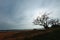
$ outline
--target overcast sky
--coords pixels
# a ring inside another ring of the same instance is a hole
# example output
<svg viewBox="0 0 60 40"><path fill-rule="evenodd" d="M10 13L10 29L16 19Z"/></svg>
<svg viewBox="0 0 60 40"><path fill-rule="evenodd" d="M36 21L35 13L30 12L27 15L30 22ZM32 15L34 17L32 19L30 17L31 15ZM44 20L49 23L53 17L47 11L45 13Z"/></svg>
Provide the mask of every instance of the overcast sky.
<svg viewBox="0 0 60 40"><path fill-rule="evenodd" d="M4 30L13 29L31 29L38 28L42 28L44 27L37 25L39 26L34 25L32 22L34 17L38 15L36 14L40 14L39 13L42 9L42 13L44 11L48 11L46 12L51 11L54 13L49 16L53 17L58 18L60 17L60 0L0 0L0 30Z"/></svg>

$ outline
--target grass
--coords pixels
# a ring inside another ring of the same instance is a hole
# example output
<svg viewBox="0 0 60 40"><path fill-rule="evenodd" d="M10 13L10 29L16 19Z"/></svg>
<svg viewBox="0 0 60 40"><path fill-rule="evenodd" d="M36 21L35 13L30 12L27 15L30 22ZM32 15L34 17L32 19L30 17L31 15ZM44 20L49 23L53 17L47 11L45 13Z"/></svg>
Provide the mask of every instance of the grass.
<svg viewBox="0 0 60 40"><path fill-rule="evenodd" d="M28 30L20 31L22 30L18 31L13 31L15 32L11 31L6 32L8 31L4 32L0 32L0 40L60 40L60 27L52 27L54 28L50 28L45 30Z"/></svg>

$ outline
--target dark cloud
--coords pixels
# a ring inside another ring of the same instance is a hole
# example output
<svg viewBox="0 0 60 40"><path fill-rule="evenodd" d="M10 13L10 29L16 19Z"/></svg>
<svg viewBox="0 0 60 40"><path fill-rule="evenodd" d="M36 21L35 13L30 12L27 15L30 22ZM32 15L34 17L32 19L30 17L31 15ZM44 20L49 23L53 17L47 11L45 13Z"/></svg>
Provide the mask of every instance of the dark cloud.
<svg viewBox="0 0 60 40"><path fill-rule="evenodd" d="M39 10L42 11L39 9L42 9L46 11L45 9L47 9L54 12L53 13L52 15L51 13L51 17L56 17L59 18L60 10L60 1L58 0L0 0L0 29L26 29L39 28L44 28L40 26L36 26L32 24L32 22L34 15L36 15ZM55 16L53 16L53 15L54 15Z"/></svg>

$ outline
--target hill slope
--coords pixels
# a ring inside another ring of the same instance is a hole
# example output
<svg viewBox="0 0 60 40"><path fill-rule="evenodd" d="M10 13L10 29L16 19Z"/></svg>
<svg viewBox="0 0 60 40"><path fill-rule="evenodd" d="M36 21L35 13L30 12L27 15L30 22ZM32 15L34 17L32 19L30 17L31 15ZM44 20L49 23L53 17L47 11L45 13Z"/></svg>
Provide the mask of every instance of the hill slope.
<svg viewBox="0 0 60 40"><path fill-rule="evenodd" d="M32 38L32 40L60 40L60 29L54 29L56 30L51 30L50 32L42 35L38 35Z"/></svg>

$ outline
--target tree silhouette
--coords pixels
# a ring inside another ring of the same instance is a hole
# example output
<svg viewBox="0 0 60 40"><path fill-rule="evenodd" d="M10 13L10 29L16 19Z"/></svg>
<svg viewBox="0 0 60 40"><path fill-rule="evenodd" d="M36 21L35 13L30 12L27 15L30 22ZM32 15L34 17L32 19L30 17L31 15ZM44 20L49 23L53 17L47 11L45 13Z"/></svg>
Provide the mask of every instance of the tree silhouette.
<svg viewBox="0 0 60 40"><path fill-rule="evenodd" d="M49 22L50 25L55 26L59 25L60 27L59 19L51 19Z"/></svg>
<svg viewBox="0 0 60 40"><path fill-rule="evenodd" d="M42 17L38 16L33 22L35 25L39 25L44 26L45 29L50 28L47 26L52 25L57 25L59 23L59 19L50 19L50 17L48 15L51 13L46 13L46 12L42 15L40 16Z"/></svg>

